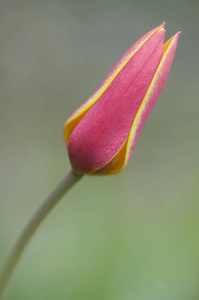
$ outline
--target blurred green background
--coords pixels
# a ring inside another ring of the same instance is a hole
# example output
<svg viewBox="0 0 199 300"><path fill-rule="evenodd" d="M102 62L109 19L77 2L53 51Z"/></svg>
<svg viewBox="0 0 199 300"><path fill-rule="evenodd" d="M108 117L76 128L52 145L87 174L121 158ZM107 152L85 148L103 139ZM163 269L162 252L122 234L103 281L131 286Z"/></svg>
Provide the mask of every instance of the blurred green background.
<svg viewBox="0 0 199 300"><path fill-rule="evenodd" d="M167 39L178 31L183 30L169 78L162 94L139 139L128 167L120 174L108 177L84 177L78 184L55 208L41 226L30 243L13 277L6 300L66 300L154 300L199 299L199 158L199 104L198 100L199 88L198 30L199 4L197 0L156 1L104 0L99 1L85 0L29 1L1 1L0 2L0 187L0 266L1 268L14 242L29 218L44 198L66 174L70 168L63 136L63 124L73 111L91 95L128 47L146 32L167 20Z"/></svg>

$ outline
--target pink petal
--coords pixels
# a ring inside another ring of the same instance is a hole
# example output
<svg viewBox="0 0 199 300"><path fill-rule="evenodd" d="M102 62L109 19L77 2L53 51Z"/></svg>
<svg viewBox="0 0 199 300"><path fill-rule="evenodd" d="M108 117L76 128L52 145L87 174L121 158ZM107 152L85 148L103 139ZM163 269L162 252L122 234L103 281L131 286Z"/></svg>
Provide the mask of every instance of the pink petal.
<svg viewBox="0 0 199 300"><path fill-rule="evenodd" d="M180 32L178 32L175 36L170 39L164 46L164 51L162 59L151 84L143 101L139 111L136 117L132 126L127 145L127 150L126 154L125 165L127 164L131 156L134 146L143 127L154 106L158 99L162 91L167 79L175 54Z"/></svg>
<svg viewBox="0 0 199 300"><path fill-rule="evenodd" d="M89 110L73 131L69 139L68 148L70 159L74 170L79 173L89 173L99 169L106 165L109 161L113 159L126 141L129 135L133 121L136 116L143 99L148 89L161 59L163 48L163 42L165 31L162 30L151 36L126 64L100 98Z"/></svg>

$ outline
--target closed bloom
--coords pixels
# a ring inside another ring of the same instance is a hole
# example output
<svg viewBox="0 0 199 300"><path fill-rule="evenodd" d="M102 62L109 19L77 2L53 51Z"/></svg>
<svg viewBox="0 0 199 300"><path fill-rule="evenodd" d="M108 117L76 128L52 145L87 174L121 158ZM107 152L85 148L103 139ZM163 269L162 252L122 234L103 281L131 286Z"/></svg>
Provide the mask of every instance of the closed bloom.
<svg viewBox="0 0 199 300"><path fill-rule="evenodd" d="M172 64L180 32L173 36L164 44L165 29L164 31L165 22L143 36L133 45L129 48L96 91L80 108L76 110L66 122L64 129L64 136L67 144L69 157L74 171L79 174L94 174L98 175L113 174L120 172L128 163L139 135L164 86Z"/></svg>

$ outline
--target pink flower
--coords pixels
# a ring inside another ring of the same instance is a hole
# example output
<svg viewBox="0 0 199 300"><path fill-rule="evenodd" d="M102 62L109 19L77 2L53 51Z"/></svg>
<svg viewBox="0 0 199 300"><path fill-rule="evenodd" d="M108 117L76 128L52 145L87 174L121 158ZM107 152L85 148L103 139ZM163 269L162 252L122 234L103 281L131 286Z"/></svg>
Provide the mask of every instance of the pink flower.
<svg viewBox="0 0 199 300"><path fill-rule="evenodd" d="M81 174L114 174L120 172L128 163L139 135L163 88L170 70L176 49L180 32L173 36L164 44L165 29L164 31L165 22L143 36L133 45L126 52L112 70L100 86L91 97L72 114L70 118L66 121L64 129L64 136L67 144L69 156L74 172Z"/></svg>

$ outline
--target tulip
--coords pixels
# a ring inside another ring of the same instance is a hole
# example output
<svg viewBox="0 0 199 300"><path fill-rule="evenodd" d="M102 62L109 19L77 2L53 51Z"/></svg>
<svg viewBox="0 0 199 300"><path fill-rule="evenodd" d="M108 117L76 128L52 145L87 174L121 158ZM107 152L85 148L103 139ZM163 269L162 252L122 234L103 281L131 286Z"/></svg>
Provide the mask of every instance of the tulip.
<svg viewBox="0 0 199 300"><path fill-rule="evenodd" d="M76 110L66 122L64 128L64 136L67 144L69 157L74 172L78 174L88 174L97 175L114 174L120 172L128 163L139 135L165 84L174 56L180 32L173 36L164 44L165 26L165 22L147 33L128 49L100 86L95 92L80 108Z"/></svg>

